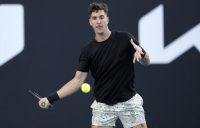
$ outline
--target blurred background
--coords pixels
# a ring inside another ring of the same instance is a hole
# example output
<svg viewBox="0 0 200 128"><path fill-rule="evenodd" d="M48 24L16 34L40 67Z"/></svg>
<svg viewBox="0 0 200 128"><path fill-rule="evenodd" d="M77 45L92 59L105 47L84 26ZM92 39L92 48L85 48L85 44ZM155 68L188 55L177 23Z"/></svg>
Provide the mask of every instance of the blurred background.
<svg viewBox="0 0 200 128"><path fill-rule="evenodd" d="M93 0L25 0L0 0L0 105L0 128L34 128L38 127L53 128L57 127L78 128L89 128L91 124L91 110L90 106L94 99L93 92L88 94L84 94L79 91L69 97L55 103L53 110L43 110L38 107L37 100L28 94L28 90L31 89L44 96L57 90L67 82L72 79L76 70L78 64L78 60L81 48L89 42L94 36L93 30L89 27L87 10L88 6ZM145 66L138 64L135 65L136 72L135 85L136 89L144 99L144 106L148 128L189 128L200 127L199 121L200 117L200 104L199 100L200 94L200 78L199 74L200 70L200 8L200 0L128 0L124 1L120 0L116 1L106 0L97 2L106 2L110 8L109 13L110 21L109 26L111 30L121 30L130 32L141 42L140 45L150 53L150 57L153 60L150 66ZM90 74L86 82L90 83L93 89L93 79ZM121 122L117 121L117 128L122 128ZM157 47L158 45L163 47Z"/></svg>

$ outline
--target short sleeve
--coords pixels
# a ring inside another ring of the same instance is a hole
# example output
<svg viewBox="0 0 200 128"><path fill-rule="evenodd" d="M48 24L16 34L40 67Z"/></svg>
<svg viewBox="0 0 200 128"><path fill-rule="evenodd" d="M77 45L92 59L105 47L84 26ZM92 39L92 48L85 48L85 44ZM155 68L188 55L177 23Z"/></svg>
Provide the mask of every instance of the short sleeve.
<svg viewBox="0 0 200 128"><path fill-rule="evenodd" d="M87 55L87 48L83 48L81 51L81 53L79 57L79 64L77 70L80 71L85 72L89 72L89 61Z"/></svg>

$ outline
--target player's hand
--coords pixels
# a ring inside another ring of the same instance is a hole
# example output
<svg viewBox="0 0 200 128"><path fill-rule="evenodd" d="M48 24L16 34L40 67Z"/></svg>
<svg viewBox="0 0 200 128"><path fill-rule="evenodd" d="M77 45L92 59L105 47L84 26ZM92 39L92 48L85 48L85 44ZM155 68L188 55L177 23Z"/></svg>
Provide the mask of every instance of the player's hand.
<svg viewBox="0 0 200 128"><path fill-rule="evenodd" d="M48 109L50 106L51 105L46 97L42 98L41 98L38 103L40 107L44 109Z"/></svg>
<svg viewBox="0 0 200 128"><path fill-rule="evenodd" d="M134 53L133 63L135 63L136 59L138 62L142 59L142 56L141 55L145 53L141 52L139 51L141 50L137 51Z"/></svg>
<svg viewBox="0 0 200 128"><path fill-rule="evenodd" d="M142 48L134 43L133 39L130 40L130 41L133 46L133 47L135 50L133 61L134 64L137 59L138 63L142 58L142 55L145 53L142 52Z"/></svg>

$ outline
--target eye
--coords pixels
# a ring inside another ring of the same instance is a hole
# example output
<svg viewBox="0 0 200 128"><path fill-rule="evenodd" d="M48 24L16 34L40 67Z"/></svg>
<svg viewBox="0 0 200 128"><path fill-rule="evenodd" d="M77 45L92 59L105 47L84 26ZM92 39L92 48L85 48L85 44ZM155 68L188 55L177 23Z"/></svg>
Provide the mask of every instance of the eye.
<svg viewBox="0 0 200 128"><path fill-rule="evenodd" d="M96 17L92 17L92 20L96 20L98 18Z"/></svg>
<svg viewBox="0 0 200 128"><path fill-rule="evenodd" d="M102 15L101 14L100 19L104 19L105 17L106 16Z"/></svg>

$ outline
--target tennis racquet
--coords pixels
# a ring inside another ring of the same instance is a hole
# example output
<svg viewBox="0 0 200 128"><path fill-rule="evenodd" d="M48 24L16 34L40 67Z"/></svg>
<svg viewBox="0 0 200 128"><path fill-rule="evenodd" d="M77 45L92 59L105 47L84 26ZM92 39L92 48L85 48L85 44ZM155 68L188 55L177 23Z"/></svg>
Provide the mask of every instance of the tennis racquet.
<svg viewBox="0 0 200 128"><path fill-rule="evenodd" d="M43 97L41 96L37 93L31 90L29 90L28 93L32 95L34 97L39 100ZM45 107L45 102L42 102L41 106ZM49 109L52 109L53 107L54 106L50 104Z"/></svg>

